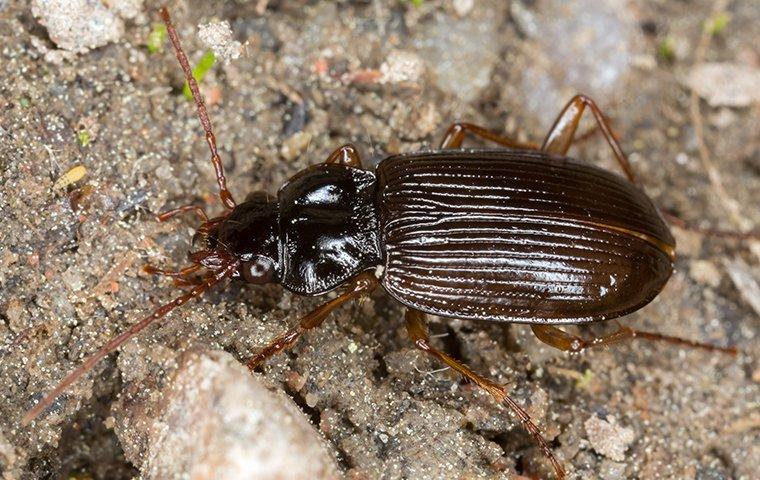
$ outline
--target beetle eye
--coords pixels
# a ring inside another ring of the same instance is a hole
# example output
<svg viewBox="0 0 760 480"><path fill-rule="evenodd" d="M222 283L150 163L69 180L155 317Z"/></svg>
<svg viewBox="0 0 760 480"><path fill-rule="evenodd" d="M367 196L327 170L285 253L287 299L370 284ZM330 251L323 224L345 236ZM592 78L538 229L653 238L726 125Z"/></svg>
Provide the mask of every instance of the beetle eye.
<svg viewBox="0 0 760 480"><path fill-rule="evenodd" d="M274 278L275 268L273 261L268 257L264 256L256 256L253 260L243 263L242 268L242 273L246 282L256 284L262 284L271 282Z"/></svg>

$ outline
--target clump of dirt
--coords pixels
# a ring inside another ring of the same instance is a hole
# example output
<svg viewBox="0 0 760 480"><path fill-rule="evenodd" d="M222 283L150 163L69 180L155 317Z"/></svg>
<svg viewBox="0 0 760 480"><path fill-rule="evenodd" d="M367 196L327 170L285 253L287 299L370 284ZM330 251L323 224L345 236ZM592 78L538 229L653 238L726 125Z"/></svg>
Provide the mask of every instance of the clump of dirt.
<svg viewBox="0 0 760 480"><path fill-rule="evenodd" d="M699 65L727 65L751 79L759 67L760 15L753 0L734 1L721 10L708 0L685 3L654 0L588 2L458 0L332 2L326 1L180 2L170 9L192 63L196 65L207 50L196 26L229 22L238 58L215 64L201 80L232 190L240 198L253 191L273 192L299 169L324 160L334 148L352 141L370 167L387 154L436 147L448 124L458 119L480 124L518 139L539 141L569 95L581 89L603 106L649 193L659 205L689 221L728 229L760 225L760 118L757 101L725 97L740 90L725 74L726 89L717 97L713 88L688 89ZM38 21L26 1L0 1L0 206L4 228L0 244L0 470L5 478L133 478L150 443L126 425L138 415L157 416L186 350L225 350L242 362L321 300L296 297L276 286L252 287L234 284L182 309L123 347L72 388L29 428L20 426L21 416L87 355L176 293L170 282L140 273L141 264L182 265L196 224L191 217L156 224L153 213L193 202L213 213L221 211L208 152L191 103L183 96L180 70L152 10L118 11L123 29L96 48L58 56L57 36ZM760 379L756 301L760 247L757 242L708 237L675 228L680 253L673 278L653 304L619 321L637 327L740 348L738 358L640 341L571 357L539 344L527 327L432 319L435 342L479 372L510 386L510 395L532 415L572 478L752 478L760 461L756 405ZM290 351L271 360L263 371L311 420L348 478L505 478L515 474L551 477L551 467L519 423L482 393L413 349L403 329L403 309L379 291L366 302L345 308ZM616 170L613 156L598 134L573 148L571 155ZM587 336L613 331L615 324L568 328ZM613 449L606 449L604 433L618 437Z"/></svg>

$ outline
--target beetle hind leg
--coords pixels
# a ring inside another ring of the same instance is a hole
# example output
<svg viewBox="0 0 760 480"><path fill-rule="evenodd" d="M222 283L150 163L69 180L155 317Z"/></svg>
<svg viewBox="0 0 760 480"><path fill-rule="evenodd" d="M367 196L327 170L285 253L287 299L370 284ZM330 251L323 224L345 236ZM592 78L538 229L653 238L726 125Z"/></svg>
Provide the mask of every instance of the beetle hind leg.
<svg viewBox="0 0 760 480"><path fill-rule="evenodd" d="M517 417L523 426L527 430L549 460L554 468L557 478L561 479L565 478L565 471L552 452L537 426L532 421L528 413L508 396L504 387L474 372L470 368L443 352L431 346L425 323L425 314L419 310L407 309L405 316L407 330L416 348L434 357L476 384L487 392L499 403L504 403Z"/></svg>
<svg viewBox="0 0 760 480"><path fill-rule="evenodd" d="M726 353L733 355L737 353L735 347L722 347L658 333L637 330L621 325L618 330L610 334L589 340L570 334L559 328L549 325L531 325L531 329L538 339L547 344L560 350L576 353L591 348L605 347L623 341L635 339L643 339L651 341L664 341L672 344Z"/></svg>
<svg viewBox="0 0 760 480"><path fill-rule="evenodd" d="M559 114L541 146L542 152L561 155L565 155L573 143L579 140L576 134L577 128L584 113L588 107L596 121L597 126L602 132L618 163L628 179L639 188L643 188L628 159L614 135L608 119L594 101L585 95L580 94L575 96L570 100ZM760 239L760 230L756 229L746 232L701 227L684 221L674 214L662 211L659 209L668 222L681 228L694 231L705 235L741 239Z"/></svg>

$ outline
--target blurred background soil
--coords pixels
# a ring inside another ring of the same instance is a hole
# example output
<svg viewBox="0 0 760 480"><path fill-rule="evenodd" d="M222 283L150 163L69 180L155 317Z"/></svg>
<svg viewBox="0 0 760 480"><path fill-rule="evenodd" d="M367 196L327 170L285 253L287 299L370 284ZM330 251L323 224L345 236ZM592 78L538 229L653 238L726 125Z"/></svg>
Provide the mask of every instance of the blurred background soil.
<svg viewBox="0 0 760 480"><path fill-rule="evenodd" d="M572 0L276 1L169 1L187 53L194 66L216 41L217 61L201 81L233 191L239 199L258 189L274 194L281 183L306 166L323 161L334 148L352 141L370 166L387 154L436 147L449 123L460 120L477 123L522 140L540 141L565 101L576 92L588 93L604 108L649 193L659 205L689 221L734 230L760 227L760 52L760 12L756 1ZM223 350L242 361L320 301L289 294L276 286L254 287L234 284L182 309L113 354L29 427L20 427L19 418L83 358L155 306L176 296L170 282L142 274L142 264L183 265L196 220L188 217L157 225L151 214L183 204L201 203L213 214L221 211L209 158L192 104L183 96L181 71L159 27L152 2L79 0L60 11L46 1L0 0L0 321L0 471L2 478L129 478L149 472L148 431L183 354L188 349ZM620 323L742 349L738 357L639 342L572 356L542 346L527 327L432 319L437 345L510 388L512 396L531 413L573 478L752 479L760 468L758 347L760 243L707 237L675 228L679 251L675 274L658 299ZM290 351L271 360L260 377L301 409L327 441L327 452L349 478L467 478L552 477L546 460L519 424L486 396L411 348L403 328L403 309L378 290L368 301L345 308ZM619 171L607 146L598 134L571 149L571 155ZM613 331L616 322L569 330L589 335ZM217 26L229 21L232 37L224 27L198 36L198 24Z"/></svg>

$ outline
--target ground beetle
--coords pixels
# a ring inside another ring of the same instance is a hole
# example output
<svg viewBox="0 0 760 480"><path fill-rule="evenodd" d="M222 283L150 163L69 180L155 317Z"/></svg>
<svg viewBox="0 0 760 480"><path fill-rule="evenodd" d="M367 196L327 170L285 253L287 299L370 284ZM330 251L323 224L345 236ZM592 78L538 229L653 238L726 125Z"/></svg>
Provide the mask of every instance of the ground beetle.
<svg viewBox="0 0 760 480"><path fill-rule="evenodd" d="M301 334L320 325L333 310L350 300L366 295L379 285L406 307L406 326L415 346L468 378L511 409L550 460L559 479L566 474L528 414L507 395L505 388L483 377L430 344L425 323L426 314L485 321L529 324L539 340L562 350L575 352L636 337L735 353L733 348L723 348L624 327L605 337L588 340L567 333L557 325L593 322L622 316L646 305L661 291L673 271L676 244L661 213L643 191L603 114L591 99L579 94L566 105L541 146L514 141L472 124L456 123L449 128L439 150L391 156L381 161L374 172L363 170L356 149L348 144L336 150L324 163L304 169L282 186L275 198L256 193L238 205L229 192L205 105L166 9L160 11L194 98L211 153L225 214L210 220L199 206L186 206L158 215L161 222L183 212L195 212L203 221L192 242L199 247L189 254L191 265L175 273L148 267L149 272L171 276L188 291L113 339L69 375L25 416L25 424L37 417L62 392L110 352L160 318L229 277L254 284L275 282L300 295L319 295L341 287L344 292L316 308L248 361L251 370L274 354L294 344ZM628 179L566 157L585 109L589 109ZM495 150L459 149L468 133L504 146Z"/></svg>

